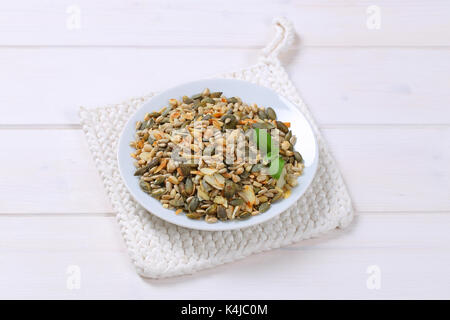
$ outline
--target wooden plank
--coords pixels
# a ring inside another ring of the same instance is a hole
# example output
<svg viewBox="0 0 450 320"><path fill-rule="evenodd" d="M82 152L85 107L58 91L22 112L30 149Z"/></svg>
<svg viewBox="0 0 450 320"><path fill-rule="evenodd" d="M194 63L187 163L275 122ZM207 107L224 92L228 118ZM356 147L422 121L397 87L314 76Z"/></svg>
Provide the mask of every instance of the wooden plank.
<svg viewBox="0 0 450 320"><path fill-rule="evenodd" d="M291 1L276 0L263 2L255 0L239 1L174 0L170 1L156 0L137 1L107 0L100 1L78 0L76 4L64 2L39 2L28 0L21 0L10 2L2 2L0 6L0 45L8 46L29 45L37 46L50 45L57 46L66 45L77 46L90 45L121 46L234 46L245 47L264 46L269 40L269 28L272 18L279 15L286 16L293 21L300 35L302 44L309 46L450 46L450 23L448 2L441 0L428 1L412 0L397 3L387 0L377 1L380 17L379 29L368 29L367 24L377 13L367 11L371 3L362 0L356 1L345 0Z"/></svg>
<svg viewBox="0 0 450 320"><path fill-rule="evenodd" d="M447 165L450 159L450 144L446 143L450 140L450 127L429 127L425 128L403 127L367 127L363 127L327 129L323 130L348 186L356 208L363 211L385 211L394 210L403 211L438 210L448 210L450 206L450 170Z"/></svg>
<svg viewBox="0 0 450 320"><path fill-rule="evenodd" d="M450 211L450 200L447 193L450 188L450 147L442 142L450 140L450 127L425 128L405 127L370 127L328 128L323 131L340 166L353 199L355 208L360 211ZM5 156L3 165L0 170L0 213L92 213L107 213L112 211L89 153L81 130L31 130L0 130L0 140Z"/></svg>
<svg viewBox="0 0 450 320"><path fill-rule="evenodd" d="M0 139L3 150L2 166L0 170L1 179L0 186L0 212L7 213L24 213L59 212L75 213L86 212L100 213L112 211L93 161L90 155L85 138L81 130L52 130L48 131L32 130L0 130Z"/></svg>
<svg viewBox="0 0 450 320"><path fill-rule="evenodd" d="M0 104L8 107L0 108L0 124L75 124L79 122L77 114L80 105L97 106L120 102L133 96L141 96L153 90L159 91L177 84L248 66L256 62L259 49L210 49L188 48L179 49L121 48L76 48L14 49L0 49L0 86L6 90L0 90ZM450 98L448 74L450 74L450 49L378 49L306 48L299 51L293 50L282 57L293 80L318 121L321 125L340 124L435 124L450 123L450 110L448 106Z"/></svg>
<svg viewBox="0 0 450 320"><path fill-rule="evenodd" d="M161 280L146 280L139 277L134 271L118 233L118 228L113 217L66 217L62 216L26 217L0 217L0 275L0 287L9 289L0 291L0 298L64 298L71 299L94 298L179 299L188 297L192 299L232 299L369 298L377 299L398 298L435 298L446 299L450 298L448 272L450 265L449 235L450 215L423 213L412 215L369 215L359 216L354 226L347 232L343 232L331 239L326 237L249 257L244 260L200 272L194 275ZM67 268L74 265L80 268L80 290L67 290ZM368 268L374 265L379 266L381 288L376 290L367 289ZM221 290L211 290L211 283L215 284Z"/></svg>

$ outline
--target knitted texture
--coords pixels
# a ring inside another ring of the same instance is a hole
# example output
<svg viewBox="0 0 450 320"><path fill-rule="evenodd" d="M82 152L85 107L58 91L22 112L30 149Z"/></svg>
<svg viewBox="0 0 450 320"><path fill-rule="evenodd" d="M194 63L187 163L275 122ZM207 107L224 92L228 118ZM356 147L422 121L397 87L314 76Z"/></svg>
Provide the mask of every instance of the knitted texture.
<svg viewBox="0 0 450 320"><path fill-rule="evenodd" d="M188 229L168 223L146 211L132 198L120 176L116 156L119 137L129 117L154 94L132 99L121 104L93 109L80 108L81 124L87 138L88 144L114 209L117 214L117 219L130 256L139 274L145 277L158 278L187 274L243 258L252 254L288 245L303 239L314 237L336 228L343 228L351 222L353 215L351 200L335 162L311 114L294 87L278 58L279 52L290 44L294 36L294 32L290 22L282 18L277 18L274 22L277 32L275 38L263 51L258 63L242 70L218 76L244 80L268 87L292 101L311 123L316 136L319 148L319 165L314 179L307 191L293 206L276 217L264 223L240 230L211 232Z"/></svg>

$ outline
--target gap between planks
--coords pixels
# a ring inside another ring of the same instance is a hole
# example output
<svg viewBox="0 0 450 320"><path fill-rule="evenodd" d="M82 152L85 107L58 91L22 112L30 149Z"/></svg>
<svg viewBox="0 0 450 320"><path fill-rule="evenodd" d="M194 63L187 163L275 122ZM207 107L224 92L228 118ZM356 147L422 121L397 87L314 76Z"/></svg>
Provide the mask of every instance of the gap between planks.
<svg viewBox="0 0 450 320"><path fill-rule="evenodd" d="M446 128L450 127L450 123L423 123L425 124L417 123L406 123L400 124L396 123L374 124L370 123L364 124L365 123L357 124L348 123L332 124L328 124L319 124L319 129L340 129L344 128L353 129L361 129L368 128L366 129L381 128L396 128L415 129L438 128ZM81 130L83 127L79 124L0 124L0 130Z"/></svg>
<svg viewBox="0 0 450 320"><path fill-rule="evenodd" d="M83 212L72 212L56 213L48 212L30 213L22 212L8 213L4 213L0 212L0 218L16 217L27 218L25 217L33 218L38 217L47 218L62 217L66 218L81 217L115 217L116 213L114 212L95 212L91 213ZM355 217L358 216L380 216L391 217L395 216L416 215L449 215L450 211L444 210L438 211L440 210L426 211L422 210L412 211L397 211L393 210L381 211L367 211L361 210L354 213Z"/></svg>

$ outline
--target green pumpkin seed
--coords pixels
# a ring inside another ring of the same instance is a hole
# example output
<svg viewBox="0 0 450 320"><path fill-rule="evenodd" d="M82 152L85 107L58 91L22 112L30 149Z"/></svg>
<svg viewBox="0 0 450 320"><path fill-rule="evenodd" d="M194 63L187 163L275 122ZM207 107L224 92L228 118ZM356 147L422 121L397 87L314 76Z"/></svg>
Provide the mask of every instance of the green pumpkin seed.
<svg viewBox="0 0 450 320"><path fill-rule="evenodd" d="M292 131L289 131L286 135L284 139L289 142L290 138L291 140L292 135Z"/></svg>
<svg viewBox="0 0 450 320"><path fill-rule="evenodd" d="M187 96L183 96L182 100L185 104L189 104L193 103L193 99L192 99Z"/></svg>
<svg viewBox="0 0 450 320"><path fill-rule="evenodd" d="M278 193L273 197L272 202L275 202L281 199L282 199L283 195L283 192L280 192Z"/></svg>
<svg viewBox="0 0 450 320"><path fill-rule="evenodd" d="M169 204L175 207L180 207L184 206L184 202L182 198L178 198L180 199L174 199L169 201Z"/></svg>
<svg viewBox="0 0 450 320"><path fill-rule="evenodd" d="M284 123L280 121L276 121L277 127L279 130L286 134L286 132L287 134L289 130L288 128Z"/></svg>
<svg viewBox="0 0 450 320"><path fill-rule="evenodd" d="M200 213L187 213L186 216L191 219L198 219L202 217L204 215Z"/></svg>
<svg viewBox="0 0 450 320"><path fill-rule="evenodd" d="M212 92L210 95L211 98L220 98L222 94L222 92Z"/></svg>
<svg viewBox="0 0 450 320"><path fill-rule="evenodd" d="M151 188L150 183L149 183L145 181L141 180L139 183L139 185L143 191L147 193L151 191Z"/></svg>
<svg viewBox="0 0 450 320"><path fill-rule="evenodd" d="M234 199L230 201L230 205L235 206L239 206L243 204L243 200L240 198L236 198L238 199Z"/></svg>
<svg viewBox="0 0 450 320"><path fill-rule="evenodd" d="M143 166L145 167L140 168L135 171L134 176L140 176L144 174L149 169L148 166Z"/></svg>
<svg viewBox="0 0 450 320"><path fill-rule="evenodd" d="M200 99L203 97L201 93L197 94L193 95L192 94L191 99L195 100Z"/></svg>
<svg viewBox="0 0 450 320"><path fill-rule="evenodd" d="M149 122L150 121L143 121L141 124L140 128L138 129L141 130L145 130L143 129L147 128L147 126Z"/></svg>
<svg viewBox="0 0 450 320"><path fill-rule="evenodd" d="M136 170L134 174L134 176L140 176L142 175L152 168L158 165L160 160L159 158L156 158L152 159L150 163L149 163L145 166Z"/></svg>
<svg viewBox="0 0 450 320"><path fill-rule="evenodd" d="M238 101L239 100L235 97L230 97L232 98L228 98L227 101L229 103L237 103Z"/></svg>
<svg viewBox="0 0 450 320"><path fill-rule="evenodd" d="M194 186L191 178L189 176L186 180L185 187L185 191L186 195L191 196L193 194L194 190Z"/></svg>
<svg viewBox="0 0 450 320"><path fill-rule="evenodd" d="M299 162L303 162L303 159L300 153L296 151L294 153L295 160Z"/></svg>
<svg viewBox="0 0 450 320"><path fill-rule="evenodd" d="M236 129L237 121L236 117L234 115L230 115L228 114L224 116L222 121L224 122L224 128L227 129Z"/></svg>
<svg viewBox="0 0 450 320"><path fill-rule="evenodd" d="M241 179L245 179L249 177L250 173L246 171L245 171L241 174L240 175Z"/></svg>
<svg viewBox="0 0 450 320"><path fill-rule="evenodd" d="M226 210L223 206L219 205L217 208L217 217L222 220L226 220L227 219L227 215Z"/></svg>
<svg viewBox="0 0 450 320"><path fill-rule="evenodd" d="M215 204L213 204L206 209L206 214L211 215L216 215L217 211L217 205Z"/></svg>
<svg viewBox="0 0 450 320"><path fill-rule="evenodd" d="M186 177L190 175L190 173L191 169L189 165L183 164L182 163L179 167L181 171L182 175Z"/></svg>
<svg viewBox="0 0 450 320"><path fill-rule="evenodd" d="M209 97L206 97L201 100L201 105L204 106L209 103L210 104L215 104L215 100Z"/></svg>
<svg viewBox="0 0 450 320"><path fill-rule="evenodd" d="M241 214L238 218L242 220L245 219L249 218L251 215L252 214L248 212L244 212L246 213Z"/></svg>
<svg viewBox="0 0 450 320"><path fill-rule="evenodd" d="M153 190L151 193L152 196L157 198L158 197L159 197L164 194L166 190L164 189L166 188L161 188L159 189Z"/></svg>
<svg viewBox="0 0 450 320"><path fill-rule="evenodd" d="M259 206L258 211L261 213L266 212L270 207L270 203L266 202L263 203Z"/></svg>
<svg viewBox="0 0 450 320"><path fill-rule="evenodd" d="M196 210L199 204L199 200L198 197L194 197L190 202L188 208L190 212L192 212Z"/></svg>
<svg viewBox="0 0 450 320"><path fill-rule="evenodd" d="M224 188L224 196L227 198L232 198L236 192L237 190L236 185L233 181L229 180L226 180Z"/></svg>
<svg viewBox="0 0 450 320"><path fill-rule="evenodd" d="M277 118L277 116L274 110L270 107L269 106L266 110L266 113L268 117L272 120L276 120Z"/></svg>
<svg viewBox="0 0 450 320"><path fill-rule="evenodd" d="M155 184L159 184L157 185L162 184L165 180L166 182L166 178L163 176L159 177L155 179Z"/></svg>
<svg viewBox="0 0 450 320"><path fill-rule="evenodd" d="M259 118L263 120L267 119L267 115L266 114L263 110L259 110L258 113Z"/></svg>

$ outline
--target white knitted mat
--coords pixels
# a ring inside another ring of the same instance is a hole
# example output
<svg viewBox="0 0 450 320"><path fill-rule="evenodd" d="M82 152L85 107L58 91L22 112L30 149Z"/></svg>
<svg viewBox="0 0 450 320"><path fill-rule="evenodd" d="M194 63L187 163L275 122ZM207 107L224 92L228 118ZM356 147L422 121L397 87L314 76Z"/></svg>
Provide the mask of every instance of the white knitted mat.
<svg viewBox="0 0 450 320"><path fill-rule="evenodd" d="M270 88L292 101L309 120L317 137L320 155L319 166L314 180L305 194L290 208L268 222L241 230L212 232L187 229L166 222L146 211L131 197L124 184L119 173L116 152L120 134L129 117L147 100L153 95L127 101L121 104L93 109L81 108L80 113L82 127L86 135L89 146L109 197L116 212L121 231L131 258L139 274L145 277L160 278L192 273L196 271L240 259L255 253L288 245L303 239L314 237L333 229L347 226L353 218L351 200L339 171L319 130L310 112L299 96L278 58L278 53L292 42L294 31L289 21L278 17L274 22L277 31L275 39L265 48L257 64L242 70L221 75L221 78L232 78L250 81Z"/></svg>

